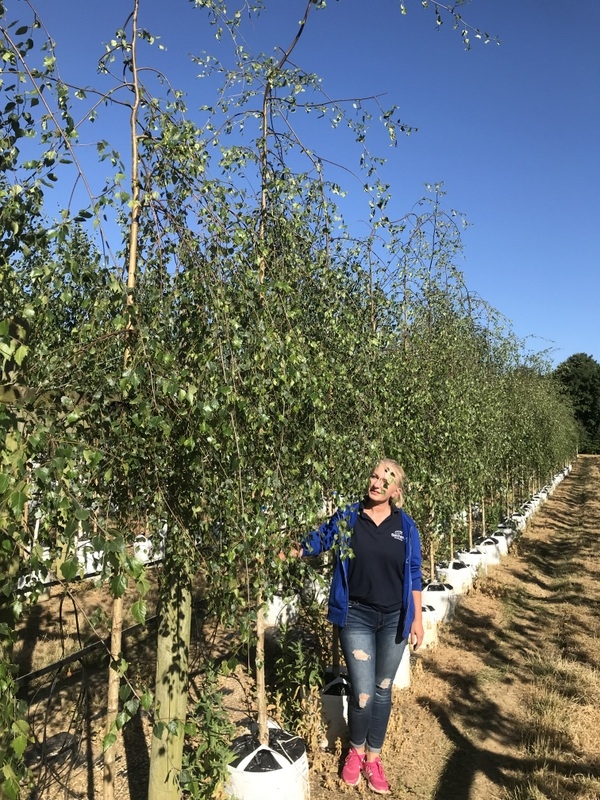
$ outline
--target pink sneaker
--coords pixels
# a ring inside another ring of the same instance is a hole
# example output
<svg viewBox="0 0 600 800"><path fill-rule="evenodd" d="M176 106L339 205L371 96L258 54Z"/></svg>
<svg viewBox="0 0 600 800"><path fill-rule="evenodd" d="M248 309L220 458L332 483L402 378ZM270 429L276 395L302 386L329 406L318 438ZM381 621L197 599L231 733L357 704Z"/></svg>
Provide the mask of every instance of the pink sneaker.
<svg viewBox="0 0 600 800"><path fill-rule="evenodd" d="M358 784L360 780L361 770L365 762L365 755L360 753L353 747L351 747L346 757L341 776L343 781L348 785L354 786Z"/></svg>
<svg viewBox="0 0 600 800"><path fill-rule="evenodd" d="M373 791L380 794L385 794L389 793L390 788L384 773L380 758L376 757L374 761L364 761L362 767L362 771L367 781L369 788Z"/></svg>

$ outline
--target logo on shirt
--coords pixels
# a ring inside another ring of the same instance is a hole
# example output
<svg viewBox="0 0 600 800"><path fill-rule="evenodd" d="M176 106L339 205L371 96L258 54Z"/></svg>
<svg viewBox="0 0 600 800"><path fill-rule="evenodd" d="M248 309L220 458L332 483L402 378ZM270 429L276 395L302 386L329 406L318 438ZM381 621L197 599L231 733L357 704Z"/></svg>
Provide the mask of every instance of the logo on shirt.
<svg viewBox="0 0 600 800"><path fill-rule="evenodd" d="M391 537L399 541L404 541L404 535L402 530L396 530L391 533Z"/></svg>

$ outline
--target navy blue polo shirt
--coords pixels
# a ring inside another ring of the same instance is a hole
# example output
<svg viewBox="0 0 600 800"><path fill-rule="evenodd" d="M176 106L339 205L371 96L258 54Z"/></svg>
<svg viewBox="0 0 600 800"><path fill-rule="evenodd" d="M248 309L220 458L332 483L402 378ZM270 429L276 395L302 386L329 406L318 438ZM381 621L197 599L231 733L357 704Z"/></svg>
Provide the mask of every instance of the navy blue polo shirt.
<svg viewBox="0 0 600 800"><path fill-rule="evenodd" d="M401 610L402 604L406 550L400 509L392 507L390 515L378 525L364 513L362 502L349 542L355 557L349 559L349 601L364 603L382 612Z"/></svg>

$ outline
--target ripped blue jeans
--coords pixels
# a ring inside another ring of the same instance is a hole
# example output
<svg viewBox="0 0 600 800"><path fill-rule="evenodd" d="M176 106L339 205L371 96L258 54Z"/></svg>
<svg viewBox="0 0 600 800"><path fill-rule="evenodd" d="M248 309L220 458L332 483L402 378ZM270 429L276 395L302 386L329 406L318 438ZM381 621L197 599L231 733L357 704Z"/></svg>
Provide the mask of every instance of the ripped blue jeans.
<svg viewBox="0 0 600 800"><path fill-rule="evenodd" d="M339 637L347 668L352 690L348 708L348 720L351 745L359 748L364 746L373 753L381 752L391 712L393 682L408 640L396 641L399 627L400 611L384 613L376 610L369 606L350 601L346 625L339 629Z"/></svg>

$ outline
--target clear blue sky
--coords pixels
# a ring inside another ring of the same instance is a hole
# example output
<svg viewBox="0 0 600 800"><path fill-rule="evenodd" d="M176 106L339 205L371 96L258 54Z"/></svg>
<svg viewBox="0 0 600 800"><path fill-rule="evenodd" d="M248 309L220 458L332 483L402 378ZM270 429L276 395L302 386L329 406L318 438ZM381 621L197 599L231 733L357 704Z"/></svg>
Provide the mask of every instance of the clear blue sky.
<svg viewBox="0 0 600 800"><path fill-rule="evenodd" d="M325 9L313 11L293 59L301 68L321 74L324 88L333 98L380 94L384 105L396 104L404 121L419 129L392 149L374 132L374 148L389 158L385 173L393 192L392 216L402 216L424 193L424 183L444 182L446 205L464 212L472 226L464 233L464 261L460 263L467 285L511 321L515 332L534 352L553 348L552 361L556 363L579 351L600 359L600 0L474 0L460 9L465 19L502 40L500 46L473 41L468 52L448 20L438 32L433 12L422 9L420 0L404 0L408 13L401 16L398 0L329 0ZM131 4L125 0L96 3L68 0L46 3L36 4L56 41L64 79L89 83L96 81L94 67L103 45L124 22ZM174 84L190 90L189 107L213 100L191 79L195 71L185 56L206 49L219 53L204 15L185 0L141 0L141 24L158 34L167 49L163 63ZM305 8L306 0L266 0L267 11L245 28L249 47L267 52L290 43ZM334 176L350 192L344 213L360 235L365 233L368 210L359 182L341 173ZM355 170L358 153L343 136L322 125L317 149ZM8 0L10 19L23 3Z"/></svg>

